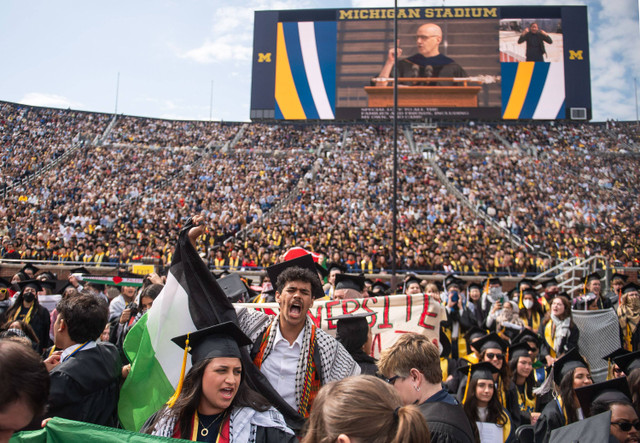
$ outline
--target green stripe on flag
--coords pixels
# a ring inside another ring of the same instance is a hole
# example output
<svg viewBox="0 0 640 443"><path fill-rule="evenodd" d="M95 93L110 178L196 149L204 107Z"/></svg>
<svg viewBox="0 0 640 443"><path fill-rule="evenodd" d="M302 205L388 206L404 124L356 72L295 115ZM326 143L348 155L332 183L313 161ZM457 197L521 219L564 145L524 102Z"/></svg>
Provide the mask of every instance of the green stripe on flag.
<svg viewBox="0 0 640 443"><path fill-rule="evenodd" d="M147 326L147 320L148 314L144 314L129 332L125 338L124 347L127 358L133 362L131 370L121 389L118 410L119 417L122 425L126 430L138 431L149 417L161 408L174 392L174 388L168 380L162 367L155 357L155 352L152 346ZM153 380L154 384L153 389L149 389L148 380ZM135 358L139 355L143 358Z"/></svg>
<svg viewBox="0 0 640 443"><path fill-rule="evenodd" d="M93 424L63 419L56 416L48 422L45 428L39 430L22 432L16 434L10 439L10 443L56 443L60 442L69 443L111 443L115 442L128 443L146 443L161 442L172 443L186 442L187 440L153 436L131 432L125 430L101 426Z"/></svg>

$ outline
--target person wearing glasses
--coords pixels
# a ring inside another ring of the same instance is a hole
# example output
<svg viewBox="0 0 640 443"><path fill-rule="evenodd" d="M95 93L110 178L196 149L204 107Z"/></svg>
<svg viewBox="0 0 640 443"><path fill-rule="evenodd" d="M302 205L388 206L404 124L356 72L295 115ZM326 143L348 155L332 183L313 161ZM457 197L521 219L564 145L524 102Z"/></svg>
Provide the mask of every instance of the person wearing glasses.
<svg viewBox="0 0 640 443"><path fill-rule="evenodd" d="M382 351L378 365L379 371L399 394L404 405L417 405L427 422L431 435L431 442L439 443L446 442L459 442L463 443L475 441L473 426L458 403L442 386L442 370L440 364L439 349L424 336L416 333L405 333L390 347Z"/></svg>
<svg viewBox="0 0 640 443"><path fill-rule="evenodd" d="M611 411L611 417L610 434L622 443L638 442L640 437L640 421L631 401L631 393L626 378L618 378L576 389L576 393L585 416L593 416L604 412Z"/></svg>
<svg viewBox="0 0 640 443"><path fill-rule="evenodd" d="M434 23L428 23L419 27L415 37L416 41L417 53L405 59L400 59L403 53L402 49L398 47L398 78L409 77L415 78L420 77L424 78L431 77L467 77L466 71L452 59L440 53L440 45L443 40L442 28ZM389 78L393 76L393 69L395 61L395 48L390 48L387 57L379 76L381 78ZM412 86L421 85L452 85L452 82L402 82L401 84ZM390 82L378 82L377 86L387 86Z"/></svg>

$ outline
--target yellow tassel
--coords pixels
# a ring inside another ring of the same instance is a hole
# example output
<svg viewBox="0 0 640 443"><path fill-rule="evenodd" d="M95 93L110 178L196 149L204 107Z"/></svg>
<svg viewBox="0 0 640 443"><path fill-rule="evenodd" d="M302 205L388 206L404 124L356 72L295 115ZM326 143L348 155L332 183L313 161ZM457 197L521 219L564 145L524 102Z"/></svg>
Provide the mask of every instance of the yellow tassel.
<svg viewBox="0 0 640 443"><path fill-rule="evenodd" d="M611 359L608 359L608 364L607 377L606 379L607 381L612 379L613 378L612 369Z"/></svg>
<svg viewBox="0 0 640 443"><path fill-rule="evenodd" d="M523 292L522 288L520 288L519 295L519 301L518 306L519 310L522 310L524 308L523 301Z"/></svg>
<svg viewBox="0 0 640 443"><path fill-rule="evenodd" d="M463 399L462 403L463 405L466 403L468 392L469 386L471 382L471 366L473 365L469 365L468 368L468 372Z"/></svg>
<svg viewBox="0 0 640 443"><path fill-rule="evenodd" d="M585 279L583 287L583 295L587 294L586 293L586 290L588 278L588 277L589 276L585 277Z"/></svg>
<svg viewBox="0 0 640 443"><path fill-rule="evenodd" d="M187 359L188 353L190 349L189 344L189 334L187 334L187 338L185 344L183 359L179 381L175 392L172 396L167 402L166 405L170 408L172 408L177 400L181 392L183 384L185 373Z"/></svg>

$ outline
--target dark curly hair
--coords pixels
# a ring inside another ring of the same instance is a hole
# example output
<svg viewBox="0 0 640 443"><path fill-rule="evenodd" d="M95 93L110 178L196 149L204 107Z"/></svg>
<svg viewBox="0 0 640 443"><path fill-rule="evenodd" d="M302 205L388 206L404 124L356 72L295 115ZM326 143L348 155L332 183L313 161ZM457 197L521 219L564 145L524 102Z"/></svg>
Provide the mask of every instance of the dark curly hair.
<svg viewBox="0 0 640 443"><path fill-rule="evenodd" d="M317 274L308 269L294 266L294 267L287 268L277 277L276 288L277 292L282 293L283 290L287 283L294 281L299 281L306 282L311 284L312 294L313 298L320 298L325 295Z"/></svg>
<svg viewBox="0 0 640 443"><path fill-rule="evenodd" d="M109 312L107 303L101 299L92 295L81 293L80 295L61 299L57 306L57 310L60 316L67 324L69 336L75 343L82 343L86 341L97 340L104 330L108 320Z"/></svg>

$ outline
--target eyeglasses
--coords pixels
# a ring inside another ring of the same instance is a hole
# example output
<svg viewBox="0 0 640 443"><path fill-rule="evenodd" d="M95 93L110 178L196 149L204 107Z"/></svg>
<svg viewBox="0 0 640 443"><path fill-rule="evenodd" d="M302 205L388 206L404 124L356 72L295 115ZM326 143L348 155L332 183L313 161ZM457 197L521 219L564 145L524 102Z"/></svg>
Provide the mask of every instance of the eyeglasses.
<svg viewBox="0 0 640 443"><path fill-rule="evenodd" d="M427 40L431 38L438 37L437 35L416 35L416 39L419 40Z"/></svg>
<svg viewBox="0 0 640 443"><path fill-rule="evenodd" d="M398 378L402 378L398 375L396 375L394 376L386 379L386 382L392 385L394 385L395 382Z"/></svg>
<svg viewBox="0 0 640 443"><path fill-rule="evenodd" d="M611 422L612 425L615 425L619 427L621 431L626 432L630 431L633 426L636 430L640 430L640 421L634 421L633 423L624 421L626 422Z"/></svg>
<svg viewBox="0 0 640 443"><path fill-rule="evenodd" d="M613 373L620 374L624 372L623 370L617 367L614 367L612 370Z"/></svg>
<svg viewBox="0 0 640 443"><path fill-rule="evenodd" d="M488 353L487 352L486 357L491 360L496 359L502 360L504 358L504 354L500 354Z"/></svg>

